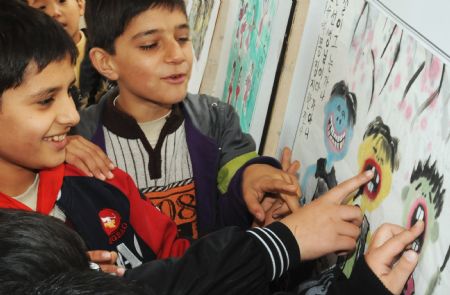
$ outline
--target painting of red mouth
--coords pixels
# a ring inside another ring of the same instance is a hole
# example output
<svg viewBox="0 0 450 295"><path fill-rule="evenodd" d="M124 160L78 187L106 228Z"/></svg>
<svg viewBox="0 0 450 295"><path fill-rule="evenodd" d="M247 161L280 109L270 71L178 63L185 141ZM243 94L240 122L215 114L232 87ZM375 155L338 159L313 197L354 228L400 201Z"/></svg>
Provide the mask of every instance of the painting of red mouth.
<svg viewBox="0 0 450 295"><path fill-rule="evenodd" d="M382 179L382 174L380 165L375 161L372 159L367 159L364 164L363 169L363 171L367 171L371 170L374 174L374 176L364 187L364 193L370 200L374 200L378 197L377 196L380 191Z"/></svg>
<svg viewBox="0 0 450 295"><path fill-rule="evenodd" d="M417 221L422 220L425 226L425 230L422 233L412 244L411 248L419 254L424 244L425 237L426 227L427 229L428 213L427 204L425 198L421 197L414 202L411 207L408 217L406 226L409 228L413 226Z"/></svg>

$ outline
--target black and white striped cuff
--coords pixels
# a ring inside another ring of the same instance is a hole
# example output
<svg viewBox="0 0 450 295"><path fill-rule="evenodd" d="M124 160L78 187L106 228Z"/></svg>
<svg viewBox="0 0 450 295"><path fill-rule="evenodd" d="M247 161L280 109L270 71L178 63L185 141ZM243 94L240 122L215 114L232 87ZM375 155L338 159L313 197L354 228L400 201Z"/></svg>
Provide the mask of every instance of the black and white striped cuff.
<svg viewBox="0 0 450 295"><path fill-rule="evenodd" d="M280 277L291 267L300 264L300 253L298 245L291 231L283 224L279 222L275 222L264 228L253 228L246 231L260 243L267 252L268 259L272 267L272 274L271 279L272 281Z"/></svg>

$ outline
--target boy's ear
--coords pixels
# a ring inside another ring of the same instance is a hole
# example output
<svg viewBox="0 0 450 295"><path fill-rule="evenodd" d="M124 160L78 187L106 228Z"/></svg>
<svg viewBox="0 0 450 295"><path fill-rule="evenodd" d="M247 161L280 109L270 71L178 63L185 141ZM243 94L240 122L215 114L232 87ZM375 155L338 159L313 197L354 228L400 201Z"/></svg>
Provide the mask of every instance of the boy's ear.
<svg viewBox="0 0 450 295"><path fill-rule="evenodd" d="M85 12L85 0L77 0L79 8L80 16L83 16Z"/></svg>
<svg viewBox="0 0 450 295"><path fill-rule="evenodd" d="M89 56L93 65L98 72L110 80L114 81L118 79L118 73L116 72L116 68L113 60L111 54L102 49L97 47L93 47L89 52Z"/></svg>

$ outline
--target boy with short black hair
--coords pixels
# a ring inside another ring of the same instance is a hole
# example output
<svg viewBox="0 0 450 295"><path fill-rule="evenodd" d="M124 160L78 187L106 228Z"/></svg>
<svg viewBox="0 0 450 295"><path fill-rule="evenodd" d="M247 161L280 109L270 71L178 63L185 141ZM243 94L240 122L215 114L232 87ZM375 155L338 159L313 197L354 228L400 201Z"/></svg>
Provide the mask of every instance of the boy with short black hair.
<svg viewBox="0 0 450 295"><path fill-rule="evenodd" d="M145 198L174 220L183 236L194 238L227 225L237 225L247 229L255 216L258 221L264 221L265 214L259 202L263 199L266 192L280 192L298 194L299 188L297 179L279 169L280 165L275 159L257 156L252 136L242 132L237 114L231 106L209 96L187 94L187 87L192 65L192 48L184 0L89 0L86 6L86 23L93 47L90 52L91 60L98 71L110 80L117 82L118 88L110 92L96 105L80 112L82 122L74 129L77 133L101 147L113 163L130 174ZM79 145L72 148L69 144L68 151L72 154L83 154L84 148ZM70 163L77 164L74 160L67 159Z"/></svg>
<svg viewBox="0 0 450 295"><path fill-rule="evenodd" d="M86 105L94 104L100 96L105 93L109 83L93 68L89 56L89 51L91 46L85 29L80 29L80 19L84 16L85 0L27 0L29 5L44 12L61 24L72 39L76 45L78 52L78 56L75 65L76 85L79 91L82 101L77 101L77 103L82 103Z"/></svg>
<svg viewBox="0 0 450 295"><path fill-rule="evenodd" d="M0 136L2 140L0 147L0 207L30 210L52 215L66 221L82 235L90 250L118 251L119 255L118 262L122 267L135 267L144 261L180 255L189 247L189 241L182 239L178 239L176 227L171 220L141 198L139 192L128 175L116 169L114 181L104 182L84 176L81 172L73 167L63 164L65 157L66 136L70 129L79 122L79 115L68 92L75 82L73 66L77 55L77 51L72 41L63 28L44 13L15 1L1 1L0 13L0 94L1 101L0 124Z"/></svg>

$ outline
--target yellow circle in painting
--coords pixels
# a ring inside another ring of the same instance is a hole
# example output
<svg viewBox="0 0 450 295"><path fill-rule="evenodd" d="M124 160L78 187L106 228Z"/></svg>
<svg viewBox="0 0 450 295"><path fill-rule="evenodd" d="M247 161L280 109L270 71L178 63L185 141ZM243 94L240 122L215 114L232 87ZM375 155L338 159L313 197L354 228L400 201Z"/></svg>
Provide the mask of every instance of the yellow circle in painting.
<svg viewBox="0 0 450 295"><path fill-rule="evenodd" d="M359 148L358 157L358 163L361 171L372 170L374 173L374 178L364 187L361 202L361 207L362 211L372 211L377 208L390 192L392 179L392 170L393 165L391 162L391 157L389 156L392 152L386 139L381 134L376 134L367 137L364 139Z"/></svg>

